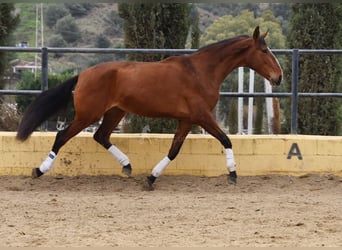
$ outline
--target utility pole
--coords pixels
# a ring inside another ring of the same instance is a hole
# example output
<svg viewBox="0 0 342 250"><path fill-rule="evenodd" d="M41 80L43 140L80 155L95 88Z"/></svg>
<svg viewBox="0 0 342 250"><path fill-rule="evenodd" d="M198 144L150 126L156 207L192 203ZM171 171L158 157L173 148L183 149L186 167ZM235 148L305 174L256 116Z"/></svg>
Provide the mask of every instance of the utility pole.
<svg viewBox="0 0 342 250"><path fill-rule="evenodd" d="M44 45L44 39L43 20L43 3L39 3L41 4L36 4L36 29L35 46L36 48L41 47L41 49ZM38 60L42 61L41 60L36 52L35 59L35 69L34 67L35 78L37 75L38 61Z"/></svg>

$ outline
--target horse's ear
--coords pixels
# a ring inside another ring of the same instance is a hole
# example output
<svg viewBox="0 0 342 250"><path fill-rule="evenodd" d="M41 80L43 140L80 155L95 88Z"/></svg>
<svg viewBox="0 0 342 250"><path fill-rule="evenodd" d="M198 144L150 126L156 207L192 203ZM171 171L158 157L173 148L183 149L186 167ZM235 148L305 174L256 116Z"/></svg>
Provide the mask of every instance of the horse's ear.
<svg viewBox="0 0 342 250"><path fill-rule="evenodd" d="M253 35L253 39L256 41L257 41L260 35L260 33L259 26L257 26L254 31Z"/></svg>
<svg viewBox="0 0 342 250"><path fill-rule="evenodd" d="M261 36L265 39L267 37L269 30L269 29Z"/></svg>

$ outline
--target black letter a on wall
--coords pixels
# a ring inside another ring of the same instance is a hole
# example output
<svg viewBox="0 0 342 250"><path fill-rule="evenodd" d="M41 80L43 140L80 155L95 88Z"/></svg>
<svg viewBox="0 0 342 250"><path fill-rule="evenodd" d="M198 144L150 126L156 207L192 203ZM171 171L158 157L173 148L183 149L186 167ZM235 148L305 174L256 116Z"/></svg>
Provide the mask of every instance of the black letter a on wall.
<svg viewBox="0 0 342 250"><path fill-rule="evenodd" d="M298 147L297 143L293 143L291 146L290 150L288 154L287 159L291 159L292 156L297 156L299 160L302 160L303 158L300 151L299 147Z"/></svg>

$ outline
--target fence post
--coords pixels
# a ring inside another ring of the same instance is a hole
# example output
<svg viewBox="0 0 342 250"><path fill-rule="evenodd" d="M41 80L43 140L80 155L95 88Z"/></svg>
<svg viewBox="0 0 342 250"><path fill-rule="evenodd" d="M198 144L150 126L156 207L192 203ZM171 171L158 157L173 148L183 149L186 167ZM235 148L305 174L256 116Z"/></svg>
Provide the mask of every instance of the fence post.
<svg viewBox="0 0 342 250"><path fill-rule="evenodd" d="M292 55L292 80L291 91L292 95L291 100L291 134L297 134L298 126L298 82L299 62L299 51L298 49L294 49Z"/></svg>
<svg viewBox="0 0 342 250"><path fill-rule="evenodd" d="M45 47L43 47L41 51L41 89L42 91L46 91L48 88L48 49ZM48 120L41 125L41 129L44 131L47 131L48 127Z"/></svg>
<svg viewBox="0 0 342 250"><path fill-rule="evenodd" d="M243 134L243 97L238 97L238 134ZM244 69L243 67L239 67L238 70L238 93L243 93L243 83L244 73Z"/></svg>
<svg viewBox="0 0 342 250"><path fill-rule="evenodd" d="M46 47L43 47L41 51L41 59L42 57L41 66L42 67L41 69L42 73L41 71L42 76L41 81L41 90L44 91L48 89L48 51Z"/></svg>

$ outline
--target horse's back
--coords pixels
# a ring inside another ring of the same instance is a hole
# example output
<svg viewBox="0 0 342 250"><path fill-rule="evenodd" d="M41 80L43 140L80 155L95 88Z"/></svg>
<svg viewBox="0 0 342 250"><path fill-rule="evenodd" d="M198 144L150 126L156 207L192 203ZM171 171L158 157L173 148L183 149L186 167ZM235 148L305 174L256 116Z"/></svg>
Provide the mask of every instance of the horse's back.
<svg viewBox="0 0 342 250"><path fill-rule="evenodd" d="M194 75L194 69L192 64L186 57L178 56L157 62L112 62L104 63L91 67L80 74L80 80L79 85L75 92L75 96L80 105L84 105L84 102L88 102L87 106L95 106L102 110L107 110L114 106L118 107L128 112L137 113L141 115L157 117L160 116L175 116L181 117L189 115L189 101L195 101L197 90L196 86L197 82ZM91 102L96 102L96 104L91 104ZM93 96L90 99L89 95ZM85 98L89 100L84 101Z"/></svg>

